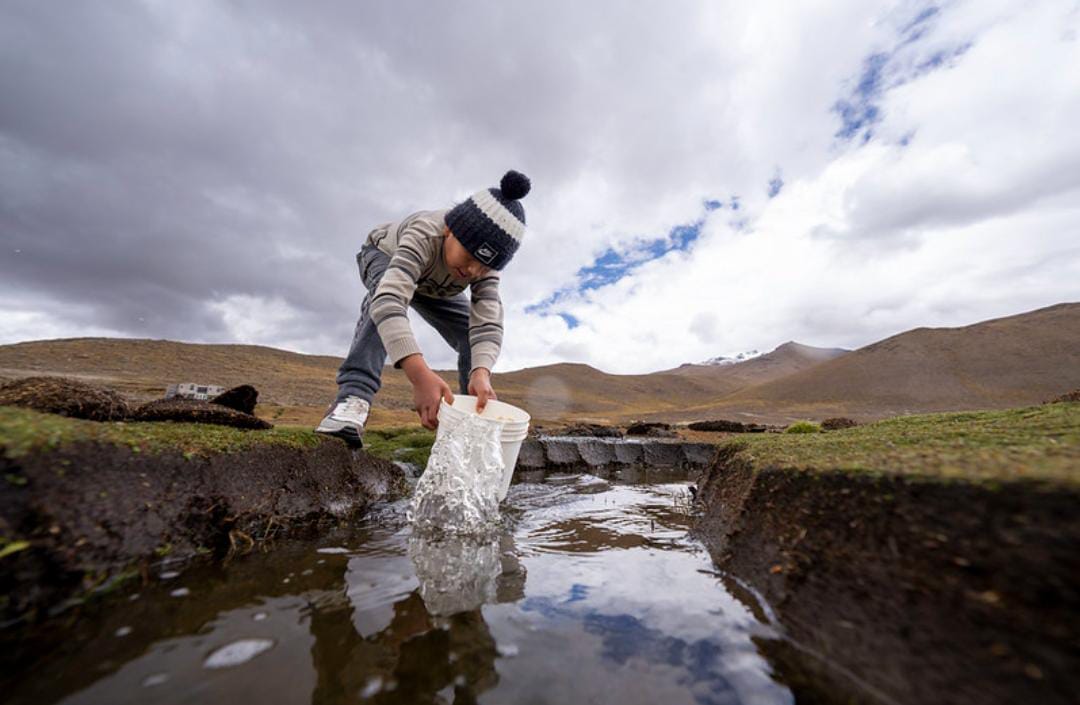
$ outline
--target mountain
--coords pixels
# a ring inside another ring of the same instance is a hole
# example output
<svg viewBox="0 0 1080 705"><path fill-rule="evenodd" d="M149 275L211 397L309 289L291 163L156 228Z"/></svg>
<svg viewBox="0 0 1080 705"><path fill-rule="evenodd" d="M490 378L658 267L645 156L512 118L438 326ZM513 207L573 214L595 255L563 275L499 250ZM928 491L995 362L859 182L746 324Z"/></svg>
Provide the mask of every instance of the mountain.
<svg viewBox="0 0 1080 705"><path fill-rule="evenodd" d="M701 383L709 383L724 394L729 394L742 388L775 380L846 354L848 350L836 348L819 348L789 341L768 352L738 363L725 365L695 364L686 364L665 373L696 380Z"/></svg>
<svg viewBox="0 0 1080 705"><path fill-rule="evenodd" d="M648 374L612 375L586 365L564 363L495 374L494 385L500 399L526 408L538 420L574 419L616 423L638 418L672 421L722 417L778 423L793 419L845 415L866 419L919 411L995 408L1037 403L1080 386L1080 304L1070 303L958 328L921 328L896 335L852 352L787 342L770 352L735 363L690 365ZM313 423L336 394L335 376L341 358L300 354L262 346L193 344L159 340L85 338L29 342L0 346L0 380L42 374L71 376L117 389L138 400L161 396L169 382L191 381L229 386L251 383L260 390L260 413L285 423ZM415 422L411 388L401 371L386 367L374 417L395 423ZM456 373L442 370L441 375L456 389Z"/></svg>
<svg viewBox="0 0 1080 705"><path fill-rule="evenodd" d="M1080 304L1068 303L957 328L919 328L891 337L795 373L733 392L709 407L694 409L695 413L718 413L726 411L781 410L815 417L835 413L877 417L916 412L999 408L1035 404L1080 386Z"/></svg>

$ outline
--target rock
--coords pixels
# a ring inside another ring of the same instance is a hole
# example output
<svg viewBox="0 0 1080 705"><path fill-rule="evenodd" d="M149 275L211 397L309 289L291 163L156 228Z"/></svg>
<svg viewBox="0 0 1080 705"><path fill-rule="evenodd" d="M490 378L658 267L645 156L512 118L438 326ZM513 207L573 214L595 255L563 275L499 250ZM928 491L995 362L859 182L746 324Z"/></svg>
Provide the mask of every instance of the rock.
<svg viewBox="0 0 1080 705"><path fill-rule="evenodd" d="M129 403L116 392L70 379L58 377L29 377L0 386L0 405L18 406L43 412L96 421L116 421L128 418L130 411Z"/></svg>
<svg viewBox="0 0 1080 705"><path fill-rule="evenodd" d="M1080 389L1076 389L1071 392L1062 395L1044 403L1061 403L1080 402Z"/></svg>
<svg viewBox="0 0 1080 705"><path fill-rule="evenodd" d="M859 425L858 422L846 417L834 417L824 420L821 424L821 429L828 431L837 430L854 427Z"/></svg>
<svg viewBox="0 0 1080 705"><path fill-rule="evenodd" d="M629 465L640 464L643 460L643 443L639 442L631 442L627 443L619 443L614 446L616 462L622 464Z"/></svg>
<svg viewBox="0 0 1080 705"><path fill-rule="evenodd" d="M760 424L752 424L720 419L694 422L689 424L688 429L696 431L717 432L740 433L760 433L768 430L767 426Z"/></svg>
<svg viewBox="0 0 1080 705"><path fill-rule="evenodd" d="M525 470L532 470L541 469L545 467L546 460L543 446L541 441L534 438L527 438L523 442L518 455L516 467Z"/></svg>
<svg viewBox="0 0 1080 705"><path fill-rule="evenodd" d="M671 431L672 428L670 424L661 422L654 422L636 421L628 425L626 431L627 435L640 435L665 437L665 434L657 434L656 431ZM672 432L672 436L677 435Z"/></svg>
<svg viewBox="0 0 1080 705"><path fill-rule="evenodd" d="M624 436L619 428L601 424L581 423L567 426L563 428L548 432L549 435L566 436L607 437L618 438Z"/></svg>
<svg viewBox="0 0 1080 705"><path fill-rule="evenodd" d="M571 441L562 441L559 439L545 439L541 441L544 450L546 459L546 463L550 466L562 466L575 465L582 462L582 458L577 444Z"/></svg>
<svg viewBox="0 0 1080 705"><path fill-rule="evenodd" d="M603 467L615 462L616 458L614 448L614 443L591 439L583 439L576 444L582 460L589 468L599 467Z"/></svg>
<svg viewBox="0 0 1080 705"><path fill-rule="evenodd" d="M208 401L212 403L221 405L249 415L254 415L258 396L258 392L255 387L248 385L241 385L230 389Z"/></svg>
<svg viewBox="0 0 1080 705"><path fill-rule="evenodd" d="M255 416L213 403L204 401L187 399L163 399L150 402L136 409L130 418L137 421L169 421L211 424L247 429L268 429L273 428L272 424Z"/></svg>
<svg viewBox="0 0 1080 705"><path fill-rule="evenodd" d="M688 465L696 467L710 465L713 461L717 453L717 448L714 444L698 443L683 443L682 448L685 457L685 461Z"/></svg>
<svg viewBox="0 0 1080 705"><path fill-rule="evenodd" d="M685 455L680 444L674 443L648 443L643 446L643 464L651 468L663 468L678 467L682 465L685 459Z"/></svg>

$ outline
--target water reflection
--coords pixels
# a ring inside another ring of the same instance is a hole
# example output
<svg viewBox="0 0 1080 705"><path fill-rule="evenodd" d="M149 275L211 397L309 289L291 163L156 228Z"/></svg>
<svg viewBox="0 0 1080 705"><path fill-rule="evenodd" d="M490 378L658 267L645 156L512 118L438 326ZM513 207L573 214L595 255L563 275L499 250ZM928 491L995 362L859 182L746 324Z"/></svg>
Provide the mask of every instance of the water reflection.
<svg viewBox="0 0 1080 705"><path fill-rule="evenodd" d="M12 665L34 677L13 678L7 691L12 703L170 702L233 703L240 697L262 702L379 703L557 702L788 703L792 694L775 681L752 640L769 632L706 571L712 565L703 549L685 536L689 519L680 501L684 485L632 486L600 483L590 478L560 478L556 483L513 487L505 532L485 540L418 538L404 524L401 507L393 508L360 529L327 537L316 546L296 542L223 568L189 571L168 581L141 588L138 601L115 600L107 608L82 617L73 630L35 636ZM180 586L191 589L189 597L169 597Z"/></svg>
<svg viewBox="0 0 1080 705"><path fill-rule="evenodd" d="M435 537L413 536L408 540L408 553L420 586L420 594L429 612L434 615L449 615L476 609L486 603L515 601L524 595L525 571L516 557L512 535L505 534L500 536L477 538L455 536Z"/></svg>

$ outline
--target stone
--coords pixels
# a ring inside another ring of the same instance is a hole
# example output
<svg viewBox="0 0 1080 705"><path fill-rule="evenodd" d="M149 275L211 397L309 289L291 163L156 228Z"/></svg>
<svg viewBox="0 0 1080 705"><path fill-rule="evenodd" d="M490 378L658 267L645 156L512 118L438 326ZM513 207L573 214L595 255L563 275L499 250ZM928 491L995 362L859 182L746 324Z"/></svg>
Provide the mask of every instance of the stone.
<svg viewBox="0 0 1080 705"><path fill-rule="evenodd" d="M130 418L137 421L169 421L198 423L220 425L252 430L273 428L272 424L253 415L248 414L220 405L205 401L175 398L155 400L137 408Z"/></svg>
<svg viewBox="0 0 1080 705"><path fill-rule="evenodd" d="M534 438L527 438L523 440L517 459L516 468L520 470L534 470L543 469L546 463L544 449L541 441Z"/></svg>
<svg viewBox="0 0 1080 705"><path fill-rule="evenodd" d="M674 443L646 443L643 448L643 464L648 467L672 467L681 466L684 461L684 455L682 449L682 444Z"/></svg>
<svg viewBox="0 0 1080 705"><path fill-rule="evenodd" d="M119 421L130 417L130 407L127 401L115 391L90 385L71 379L59 377L30 377L0 385L0 404L27 408L42 412L95 421Z"/></svg>
<svg viewBox="0 0 1080 705"><path fill-rule="evenodd" d="M543 445L548 465L558 466L563 465L574 465L582 461L577 445L571 441L567 441L559 438L547 438L540 441Z"/></svg>
<svg viewBox="0 0 1080 705"><path fill-rule="evenodd" d="M611 464L616 461L614 447L614 443L592 438L583 438L577 442L578 451L582 459L590 468L601 467Z"/></svg>
<svg viewBox="0 0 1080 705"><path fill-rule="evenodd" d="M823 420L821 426L822 430L829 431L855 427L859 425L858 422L846 417L835 417Z"/></svg>
<svg viewBox="0 0 1080 705"><path fill-rule="evenodd" d="M760 424L753 424L721 419L715 420L698 421L689 424L688 428L695 431L714 432L741 433L760 433L768 430L767 426Z"/></svg>
<svg viewBox="0 0 1080 705"><path fill-rule="evenodd" d="M685 443L681 445L685 460L687 464L694 467L711 465L717 453L717 446L706 443Z"/></svg>
<svg viewBox="0 0 1080 705"><path fill-rule="evenodd" d="M212 403L227 407L246 414L254 415L258 396L258 391L251 385L241 385L230 389L208 401Z"/></svg>
<svg viewBox="0 0 1080 705"><path fill-rule="evenodd" d="M616 462L621 464L630 465L641 463L643 458L643 443L639 442L614 443L614 447Z"/></svg>

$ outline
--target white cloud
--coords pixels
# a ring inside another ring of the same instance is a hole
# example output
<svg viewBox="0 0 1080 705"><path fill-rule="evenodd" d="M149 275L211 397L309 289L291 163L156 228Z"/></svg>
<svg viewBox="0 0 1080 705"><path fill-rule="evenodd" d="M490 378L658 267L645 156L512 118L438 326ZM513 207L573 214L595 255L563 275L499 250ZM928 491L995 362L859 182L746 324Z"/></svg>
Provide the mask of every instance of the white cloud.
<svg viewBox="0 0 1080 705"><path fill-rule="evenodd" d="M447 206L517 167L533 179L525 244L503 276L508 335L498 370L570 360L617 372L641 372L783 342L855 346L919 325L956 325L1078 298L1076 194L1080 181L1080 96L1078 14L1058 2L949 2L912 31L924 3L835 2L823 7L775 1L729 6L706 2L665 6L611 2L492 7L488 3L300 4L146 3L85 9L78 19L40 4L0 19L0 86L8 97L0 127L0 234L6 259L0 259L0 296L20 298L20 309L0 322L0 340L113 331L119 334L210 341L232 340L344 355L363 293L352 257L370 227L415 209ZM572 313L580 325L525 310L576 283L576 273L609 247L623 253L703 216L703 200L738 197L742 208L711 211L693 248L644 263L615 284L569 297L551 310ZM887 57L879 85L860 100L879 109L870 141L838 139L837 101L856 98L869 55ZM430 362L450 368L456 356L424 323L413 322ZM767 183L779 173L784 189L769 200Z"/></svg>

